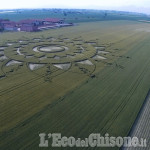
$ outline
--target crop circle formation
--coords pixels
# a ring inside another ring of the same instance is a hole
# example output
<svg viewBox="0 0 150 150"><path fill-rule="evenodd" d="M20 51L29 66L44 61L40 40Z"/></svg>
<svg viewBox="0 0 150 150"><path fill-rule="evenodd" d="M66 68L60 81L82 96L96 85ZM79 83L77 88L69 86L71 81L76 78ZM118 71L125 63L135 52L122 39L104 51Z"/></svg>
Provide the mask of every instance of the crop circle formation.
<svg viewBox="0 0 150 150"><path fill-rule="evenodd" d="M2 67L7 67L9 66L26 64L31 71L34 71L43 67L46 65L51 65L59 69L63 70L67 70L71 68L72 64L77 64L92 66L94 67L94 59L107 59L99 55L98 44L94 41L85 41L82 39L76 39L60 38L56 39L52 38L48 38L42 39L44 38L40 39L36 39L20 41L13 43L6 43L7 45L4 50L4 55L0 57L6 58L5 62L8 62ZM99 46L100 50L104 51L105 49L104 47L100 47Z"/></svg>

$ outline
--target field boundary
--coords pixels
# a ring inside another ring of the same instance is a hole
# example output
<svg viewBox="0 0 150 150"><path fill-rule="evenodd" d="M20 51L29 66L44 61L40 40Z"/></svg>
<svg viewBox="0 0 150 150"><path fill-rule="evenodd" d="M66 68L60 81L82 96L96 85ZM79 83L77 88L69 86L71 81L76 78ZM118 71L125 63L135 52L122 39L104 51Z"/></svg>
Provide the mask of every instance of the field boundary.
<svg viewBox="0 0 150 150"><path fill-rule="evenodd" d="M139 113L138 113L136 118L128 134L129 137L131 137L135 135L133 133L136 127L136 126L140 120L141 117L147 104L149 100L150 94L150 88L149 90L142 105L140 110ZM128 148L123 147L119 150L127 150Z"/></svg>

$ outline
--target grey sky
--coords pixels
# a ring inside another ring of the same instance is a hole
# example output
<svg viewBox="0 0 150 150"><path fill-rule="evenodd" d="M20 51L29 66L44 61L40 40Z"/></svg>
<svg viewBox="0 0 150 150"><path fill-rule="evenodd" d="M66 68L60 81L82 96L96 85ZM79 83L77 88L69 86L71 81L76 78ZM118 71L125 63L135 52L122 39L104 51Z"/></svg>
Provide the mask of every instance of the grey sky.
<svg viewBox="0 0 150 150"><path fill-rule="evenodd" d="M4 9L23 8L77 8L100 9L111 9L122 10L133 11L142 12L146 12L150 13L149 9L148 9L150 5L150 0L1 0L0 7L0 9Z"/></svg>

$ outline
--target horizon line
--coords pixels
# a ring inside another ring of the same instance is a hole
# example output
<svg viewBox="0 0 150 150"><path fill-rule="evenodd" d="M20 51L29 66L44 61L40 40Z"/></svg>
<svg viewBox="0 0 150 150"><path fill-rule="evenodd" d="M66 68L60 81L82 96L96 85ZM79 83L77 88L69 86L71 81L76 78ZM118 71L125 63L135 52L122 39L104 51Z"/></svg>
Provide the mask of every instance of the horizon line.
<svg viewBox="0 0 150 150"><path fill-rule="evenodd" d="M150 14L142 12L134 11L124 10L110 9L104 9L100 8L102 9L98 8L100 9L96 8L63 8L59 7L61 8L54 7L50 8L45 7L41 7L33 8L35 7L31 8L7 8L1 9L0 7L0 11L11 10L29 10L44 9L63 9L61 10L66 9L70 10L68 9L76 10L90 10L105 11L109 11L124 12L132 13L143 14L148 15Z"/></svg>

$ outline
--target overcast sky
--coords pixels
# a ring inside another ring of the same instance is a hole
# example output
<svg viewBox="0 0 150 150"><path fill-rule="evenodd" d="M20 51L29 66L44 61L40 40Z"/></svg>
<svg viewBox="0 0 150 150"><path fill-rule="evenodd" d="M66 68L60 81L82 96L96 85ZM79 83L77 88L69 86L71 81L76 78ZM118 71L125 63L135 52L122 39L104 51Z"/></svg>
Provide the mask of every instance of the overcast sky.
<svg viewBox="0 0 150 150"><path fill-rule="evenodd" d="M150 13L149 7L150 5L150 0L1 0L0 5L0 9L5 9L24 8L76 8L101 9L111 9L122 10L133 11L142 12L146 12Z"/></svg>

